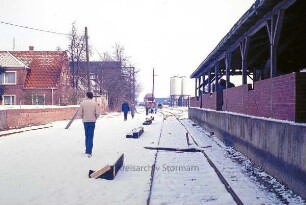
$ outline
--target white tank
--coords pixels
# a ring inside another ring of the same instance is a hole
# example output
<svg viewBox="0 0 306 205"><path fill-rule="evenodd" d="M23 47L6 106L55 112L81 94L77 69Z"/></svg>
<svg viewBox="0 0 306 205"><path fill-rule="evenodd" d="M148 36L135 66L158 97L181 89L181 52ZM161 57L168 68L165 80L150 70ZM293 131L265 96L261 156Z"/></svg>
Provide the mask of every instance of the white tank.
<svg viewBox="0 0 306 205"><path fill-rule="evenodd" d="M174 92L174 87L173 89L174 81L174 77L170 77L170 96L172 96Z"/></svg>
<svg viewBox="0 0 306 205"><path fill-rule="evenodd" d="M182 76L181 79L181 95L185 97L185 96L189 97L187 96L191 94L188 92L189 83L188 85L188 80L186 76Z"/></svg>
<svg viewBox="0 0 306 205"><path fill-rule="evenodd" d="M180 96L181 94L181 81L180 77L176 76L174 76L170 78L170 95L175 96Z"/></svg>

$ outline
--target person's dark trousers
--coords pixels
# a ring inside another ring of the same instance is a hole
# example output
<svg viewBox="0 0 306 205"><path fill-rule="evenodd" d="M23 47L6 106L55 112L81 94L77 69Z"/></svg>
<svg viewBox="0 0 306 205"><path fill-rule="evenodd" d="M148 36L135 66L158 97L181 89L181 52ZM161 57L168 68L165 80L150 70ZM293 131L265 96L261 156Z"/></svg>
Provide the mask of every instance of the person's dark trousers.
<svg viewBox="0 0 306 205"><path fill-rule="evenodd" d="M149 109L147 107L146 109L146 115L148 115L148 113Z"/></svg>
<svg viewBox="0 0 306 205"><path fill-rule="evenodd" d="M124 119L126 122L127 118L128 112L124 112Z"/></svg>
<svg viewBox="0 0 306 205"><path fill-rule="evenodd" d="M86 154L92 154L93 142L95 126L95 122L84 122L85 136L85 140Z"/></svg>

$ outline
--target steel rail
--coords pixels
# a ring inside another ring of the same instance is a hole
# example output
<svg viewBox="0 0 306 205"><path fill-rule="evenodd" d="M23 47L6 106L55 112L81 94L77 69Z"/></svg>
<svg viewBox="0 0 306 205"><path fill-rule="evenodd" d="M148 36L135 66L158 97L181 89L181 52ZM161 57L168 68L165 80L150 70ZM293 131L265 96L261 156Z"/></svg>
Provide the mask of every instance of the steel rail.
<svg viewBox="0 0 306 205"><path fill-rule="evenodd" d="M234 200L237 204L238 205L244 205L240 198L238 196L229 184L225 178L213 162L205 152L206 151L201 151L209 163L210 165L215 171L221 181L225 187L228 192L230 193ZM191 138L195 145L199 146L199 144L195 139L190 133L187 128L175 114L168 111L167 112L173 115L180 123L185 129L187 131L186 136L187 136L187 134L188 132L188 134ZM188 137L187 137L186 137L187 143L189 146L189 141Z"/></svg>
<svg viewBox="0 0 306 205"><path fill-rule="evenodd" d="M150 185L149 194L147 200L147 205L151 204L150 203L152 192L153 184L154 180L155 168L157 160L157 156L159 151L157 149L157 153L156 151L154 162L152 166L151 172L150 183L151 181ZM161 144L160 143L161 136L163 128L163 124L162 125L160 132L159 139L158 138L158 143L157 145ZM164 124L164 116L163 118L163 122Z"/></svg>

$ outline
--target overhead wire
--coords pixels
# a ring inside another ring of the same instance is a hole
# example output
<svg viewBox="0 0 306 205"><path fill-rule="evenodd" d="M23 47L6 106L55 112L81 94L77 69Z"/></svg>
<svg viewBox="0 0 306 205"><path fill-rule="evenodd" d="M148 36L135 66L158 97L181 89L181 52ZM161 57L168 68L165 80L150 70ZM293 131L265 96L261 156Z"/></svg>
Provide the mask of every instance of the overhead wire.
<svg viewBox="0 0 306 205"><path fill-rule="evenodd" d="M7 22L1 21L0 22L2 24L4 24L17 27L26 29L33 30L41 32L51 33L53 34L62 35L69 36L69 34L58 32L53 31L49 30L40 29L27 26L20 25Z"/></svg>
<svg viewBox="0 0 306 205"><path fill-rule="evenodd" d="M2 24L3 24L16 27L32 30L42 32L54 34L68 36L71 35L66 33L56 32L51 30L47 30L35 28L27 26L20 25L12 23L1 21L0 22ZM97 53L102 61L103 57L101 54L94 45L92 42L91 45L96 53Z"/></svg>
<svg viewBox="0 0 306 205"><path fill-rule="evenodd" d="M94 45L89 38L90 44L94 50L99 56L102 61L103 57L101 54Z"/></svg>

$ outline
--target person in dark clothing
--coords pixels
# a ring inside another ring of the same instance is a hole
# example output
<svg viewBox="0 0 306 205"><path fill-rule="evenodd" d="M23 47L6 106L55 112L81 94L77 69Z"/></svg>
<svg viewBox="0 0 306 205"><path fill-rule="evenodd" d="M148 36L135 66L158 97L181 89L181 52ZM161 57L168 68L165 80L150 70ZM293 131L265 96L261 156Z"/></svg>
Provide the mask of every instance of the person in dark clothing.
<svg viewBox="0 0 306 205"><path fill-rule="evenodd" d="M145 104L146 115L148 115L149 114L150 104L148 103Z"/></svg>
<svg viewBox="0 0 306 205"><path fill-rule="evenodd" d="M124 122L125 120L126 122L128 113L130 110L129 106L127 102L124 102L122 105L122 109L121 109L124 114Z"/></svg>

